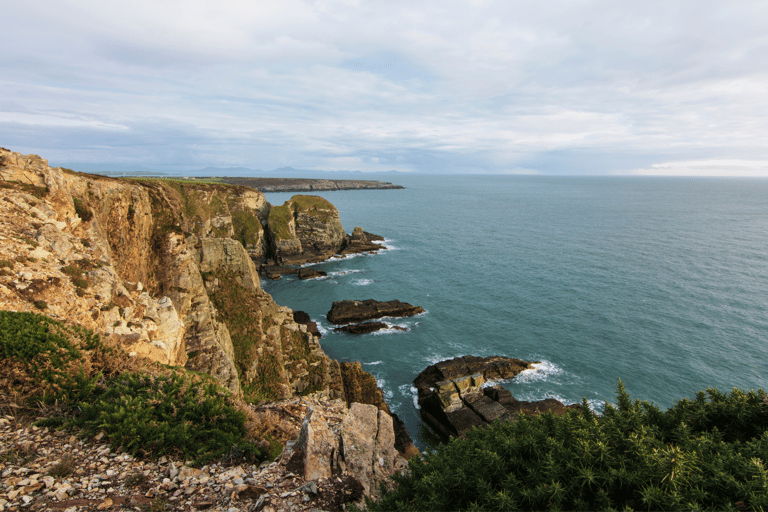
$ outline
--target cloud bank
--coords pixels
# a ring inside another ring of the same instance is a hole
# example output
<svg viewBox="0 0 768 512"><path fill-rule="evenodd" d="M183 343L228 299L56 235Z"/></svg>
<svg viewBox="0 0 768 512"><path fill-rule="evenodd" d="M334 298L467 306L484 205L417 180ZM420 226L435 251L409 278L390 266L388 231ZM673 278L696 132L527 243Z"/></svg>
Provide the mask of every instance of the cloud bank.
<svg viewBox="0 0 768 512"><path fill-rule="evenodd" d="M559 0L549 2L487 1L393 2L269 0L95 2L89 0L51 1L31 0L4 6L4 28L0 38L0 144L16 151L39 153L55 164L78 163L139 165L154 168L244 167L269 169L286 166L322 170L402 171L428 173L669 174L768 175L768 67L768 36L764 28L768 7L764 2L665 1L627 2Z"/></svg>

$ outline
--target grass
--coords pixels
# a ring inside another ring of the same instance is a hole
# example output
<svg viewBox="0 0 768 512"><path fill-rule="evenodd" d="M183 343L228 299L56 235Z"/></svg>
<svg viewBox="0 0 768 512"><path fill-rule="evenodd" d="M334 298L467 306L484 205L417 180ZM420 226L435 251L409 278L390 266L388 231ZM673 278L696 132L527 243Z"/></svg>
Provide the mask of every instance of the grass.
<svg viewBox="0 0 768 512"><path fill-rule="evenodd" d="M268 225L275 240L289 240L295 237L294 236L290 228L290 223L293 219L293 214L290 207L290 203L286 202L283 206L274 206L270 209Z"/></svg>
<svg viewBox="0 0 768 512"><path fill-rule="evenodd" d="M67 456L62 459L53 466L48 470L48 474L56 478L63 478L72 474L75 468L74 460L71 456Z"/></svg>

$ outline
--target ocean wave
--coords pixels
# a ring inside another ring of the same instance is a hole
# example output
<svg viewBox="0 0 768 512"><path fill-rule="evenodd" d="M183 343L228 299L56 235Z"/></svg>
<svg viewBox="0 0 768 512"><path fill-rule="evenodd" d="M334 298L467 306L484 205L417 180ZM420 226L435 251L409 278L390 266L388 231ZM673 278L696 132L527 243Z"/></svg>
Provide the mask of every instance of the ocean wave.
<svg viewBox="0 0 768 512"><path fill-rule="evenodd" d="M377 282L371 279L359 279L352 282L353 285L362 286L370 285L371 284L375 284L373 283Z"/></svg>
<svg viewBox="0 0 768 512"><path fill-rule="evenodd" d="M379 335L399 333L404 333L410 331L410 328L407 326L403 326L391 324L384 322L389 326L385 329L382 329L375 331L369 334L375 335ZM405 330L394 328L397 327L401 327L407 330Z"/></svg>
<svg viewBox="0 0 768 512"><path fill-rule="evenodd" d="M386 380L382 378L376 378L377 385L382 391L384 398L387 402L391 401L394 396L394 392L386 387Z"/></svg>
<svg viewBox="0 0 768 512"><path fill-rule="evenodd" d="M415 409L420 409L420 406L418 402L418 391L416 387L412 385L408 384L403 384L398 387L399 392L404 398L409 399L409 397L412 401Z"/></svg>
<svg viewBox="0 0 768 512"><path fill-rule="evenodd" d="M516 383L529 383L547 380L550 376L562 374L563 370L552 362L545 360L543 360L539 363L534 364L532 368L524 371L517 375L514 379Z"/></svg>
<svg viewBox="0 0 768 512"><path fill-rule="evenodd" d="M383 361L374 361L372 362L363 362L360 364L367 365L376 365L383 364Z"/></svg>
<svg viewBox="0 0 768 512"><path fill-rule="evenodd" d="M328 273L328 276L332 276L335 277L349 274L364 273L368 272L367 270L359 269L340 269L342 270L333 271Z"/></svg>

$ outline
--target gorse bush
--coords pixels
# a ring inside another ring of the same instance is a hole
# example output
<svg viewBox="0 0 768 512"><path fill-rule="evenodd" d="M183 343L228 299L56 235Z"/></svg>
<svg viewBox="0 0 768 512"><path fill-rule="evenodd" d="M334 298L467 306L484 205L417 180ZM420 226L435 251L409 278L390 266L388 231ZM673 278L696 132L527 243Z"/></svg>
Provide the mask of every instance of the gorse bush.
<svg viewBox="0 0 768 512"><path fill-rule="evenodd" d="M380 502L368 504L371 511L538 510L606 510L611 509L666 510L701 509L759 510L768 508L768 412L766 392L760 391L721 393L715 390L699 393L694 400L682 400L664 413L648 402L632 400L619 382L617 406L607 405L602 417L591 412L585 402L580 412L570 411L564 415L521 416L517 422L497 422L485 429L474 429L463 439L456 439L425 455L422 460L411 459L409 475L396 477L397 489L384 493Z"/></svg>
<svg viewBox="0 0 768 512"><path fill-rule="evenodd" d="M231 404L228 393L209 378L185 372L179 369L157 368L158 375L141 374L134 372L119 373L114 362L107 364L105 354L113 354L112 350L104 346L97 335L81 327L70 327L43 315L0 311L0 379L7 384L23 382L29 389L24 393L33 402L58 403L64 414L40 421L39 425L55 427L76 427L86 434L105 433L115 448L120 447L134 455L153 457L165 454L181 456L199 463L221 457L261 460L270 455L268 445L260 448L246 438L245 415Z"/></svg>
<svg viewBox="0 0 768 512"><path fill-rule="evenodd" d="M211 459L227 455L235 449L242 457L261 460L266 456L245 439L245 415L226 402L226 395L216 384L199 377L173 373L168 376L153 376L134 374L125 374L97 386L89 398L78 403L79 414L64 424L78 427L91 434L104 431L114 447L120 447L134 455L157 456L164 454L179 455L195 459L195 463L203 463Z"/></svg>

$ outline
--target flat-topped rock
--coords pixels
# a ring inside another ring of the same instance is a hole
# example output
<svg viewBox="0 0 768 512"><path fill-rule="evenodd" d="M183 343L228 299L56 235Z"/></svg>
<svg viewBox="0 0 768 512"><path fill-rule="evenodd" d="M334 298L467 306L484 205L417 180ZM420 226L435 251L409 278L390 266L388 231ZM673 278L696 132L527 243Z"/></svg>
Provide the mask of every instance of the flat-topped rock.
<svg viewBox="0 0 768 512"><path fill-rule="evenodd" d="M509 391L499 385L489 386L489 381L511 379L523 371L532 368L535 363L502 356L481 357L473 356L466 356L440 362L427 368L416 377L414 383L418 391L418 400L422 418L444 439L463 436L466 432L475 427L487 425L498 420L516 420L520 413L537 414L548 411L554 414L562 414L569 408L578 408L578 405L566 406L553 398L532 402L516 400Z"/></svg>
<svg viewBox="0 0 768 512"><path fill-rule="evenodd" d="M363 301L347 300L334 302L331 309L327 315L327 319L332 323L339 325L362 322L368 320L378 319L386 317L404 317L416 315L424 312L424 308L395 300L384 302L369 299Z"/></svg>

